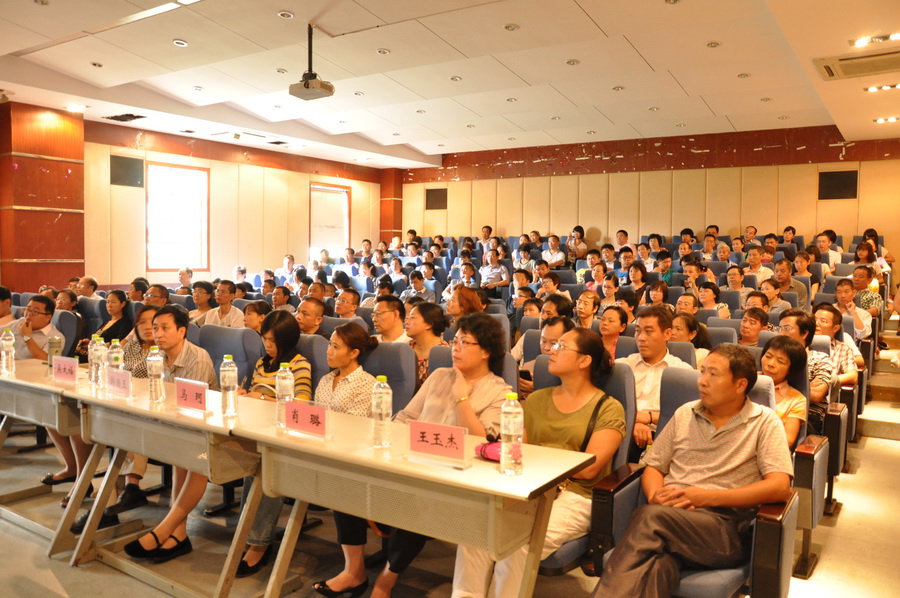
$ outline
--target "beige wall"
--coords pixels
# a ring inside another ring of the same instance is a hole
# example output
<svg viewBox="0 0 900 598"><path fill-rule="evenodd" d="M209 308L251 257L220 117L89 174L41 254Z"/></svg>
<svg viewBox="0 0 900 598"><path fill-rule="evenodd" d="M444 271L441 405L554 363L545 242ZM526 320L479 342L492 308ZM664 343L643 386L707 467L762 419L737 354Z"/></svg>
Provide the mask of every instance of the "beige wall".
<svg viewBox="0 0 900 598"><path fill-rule="evenodd" d="M85 143L85 270L104 284L125 284L137 276L146 275L145 189L109 185L109 154L137 157L152 162L208 168L210 172L210 273L197 275L195 279L231 276L232 267L241 262L250 272L258 272L265 267L279 267L284 253L293 253L299 263L306 263L309 234L309 183L314 182L340 185L351 188L350 227L354 243L365 237L374 239L378 237L380 186L376 183L368 183L255 166ZM147 278L165 283L174 282L177 278L174 273L151 273Z"/></svg>
<svg viewBox="0 0 900 598"><path fill-rule="evenodd" d="M849 239L867 227L874 227L886 238L885 245L895 253L900 239L900 160L883 161L623 173L406 184L404 188L403 229L414 228L425 236L440 233L456 236L478 234L482 225L491 224L499 235L516 235L531 229L568 235L573 225L582 224L591 243L609 242L619 228L628 230L633 241L643 234L658 232L669 236L687 226L702 231L707 224L719 224L722 234L735 235L752 223L762 235L772 231L780 234L784 227L792 224L808 240L820 229L832 228ZM859 199L817 201L817 172L858 168L860 172ZM448 188L448 211L435 214L424 211L425 188Z"/></svg>

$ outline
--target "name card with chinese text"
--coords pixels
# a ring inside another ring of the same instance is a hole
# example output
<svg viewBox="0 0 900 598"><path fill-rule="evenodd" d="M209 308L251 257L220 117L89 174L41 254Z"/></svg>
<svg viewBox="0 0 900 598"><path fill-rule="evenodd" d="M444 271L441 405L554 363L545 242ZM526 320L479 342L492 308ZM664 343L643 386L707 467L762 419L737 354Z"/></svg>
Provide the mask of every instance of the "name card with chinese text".
<svg viewBox="0 0 900 598"><path fill-rule="evenodd" d="M53 356L53 379L55 383L70 385L74 385L76 381L76 376L78 365L78 360L74 358L58 356Z"/></svg>
<svg viewBox="0 0 900 598"><path fill-rule="evenodd" d="M418 456L437 457L443 460L451 460L455 466L461 466L466 467L465 440L467 429L463 427L452 426L416 421L411 421L409 425L410 435L410 451Z"/></svg>
<svg viewBox="0 0 900 598"><path fill-rule="evenodd" d="M176 399L178 407L198 410L203 411L207 411L206 396L209 384L181 378L175 378L175 384Z"/></svg>
<svg viewBox="0 0 900 598"><path fill-rule="evenodd" d="M324 407L318 406L310 402L301 400L295 400L286 402L285 411L286 426L289 430L296 431L322 438L326 436L326 419L327 411Z"/></svg>
<svg viewBox="0 0 900 598"><path fill-rule="evenodd" d="M132 375L130 371L114 368L107 368L107 391L112 395L124 398L130 398L132 395Z"/></svg>

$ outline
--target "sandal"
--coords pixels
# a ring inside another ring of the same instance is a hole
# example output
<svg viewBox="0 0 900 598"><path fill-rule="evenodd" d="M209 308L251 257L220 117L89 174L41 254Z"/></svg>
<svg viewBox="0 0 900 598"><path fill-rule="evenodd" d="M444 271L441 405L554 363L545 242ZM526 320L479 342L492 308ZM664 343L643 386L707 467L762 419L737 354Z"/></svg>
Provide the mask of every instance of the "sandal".
<svg viewBox="0 0 900 598"><path fill-rule="evenodd" d="M71 499L71 494L67 494L66 496L61 499L60 504L61 508L66 509ZM86 499L91 497L93 492L93 486L91 485L88 490L84 498Z"/></svg>

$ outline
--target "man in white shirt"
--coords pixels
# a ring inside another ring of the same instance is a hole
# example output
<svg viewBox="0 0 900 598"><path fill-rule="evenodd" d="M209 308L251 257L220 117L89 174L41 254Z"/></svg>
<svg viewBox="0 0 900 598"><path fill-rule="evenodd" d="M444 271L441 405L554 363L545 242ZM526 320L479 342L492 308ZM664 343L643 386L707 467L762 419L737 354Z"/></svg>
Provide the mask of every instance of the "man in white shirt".
<svg viewBox="0 0 900 598"><path fill-rule="evenodd" d="M656 423L659 418L660 384L663 370L667 367L691 369L690 365L669 353L666 344L671 338L673 316L667 306L648 306L641 312L635 323L635 337L639 352L617 360L630 366L634 372L637 410L633 436L636 445L642 448L652 441Z"/></svg>
<svg viewBox="0 0 900 598"><path fill-rule="evenodd" d="M756 274L757 285L770 278L774 278L774 272L770 269L762 265L762 250L761 246L753 245L748 248L746 258L749 265L744 268L744 274Z"/></svg>
<svg viewBox="0 0 900 598"><path fill-rule="evenodd" d="M376 299L376 304L372 312L372 318L377 334L375 335L379 342L392 342L407 343L411 340L404 330L405 308L403 302L394 295L386 295Z"/></svg>
<svg viewBox="0 0 900 598"><path fill-rule="evenodd" d="M293 314L297 310L289 302L291 295L290 290L284 286L277 286L273 292L272 301L273 310L281 310Z"/></svg>
<svg viewBox="0 0 900 598"><path fill-rule="evenodd" d="M184 267L178 271L178 278L180 286L185 287L192 287L192 279L193 273L192 269L188 267Z"/></svg>
<svg viewBox="0 0 900 598"><path fill-rule="evenodd" d="M219 282L215 291L215 297L218 307L211 310L203 317L198 320L199 324L201 319L203 325L210 324L229 327L240 328L244 328L244 321L243 312L232 305L236 289L235 284L231 281L227 280L223 280Z"/></svg>
<svg viewBox="0 0 900 598"><path fill-rule="evenodd" d="M550 235L548 238L548 249L542 252L542 259L547 262L548 266L551 268L564 267L566 262L566 253L560 249L560 238L556 235Z"/></svg>
<svg viewBox="0 0 900 598"><path fill-rule="evenodd" d="M632 250L632 255L636 255L637 251L636 247L629 241L629 235L627 231L623 229L621 229L616 232L617 249L616 247L617 252L621 252L624 247L628 247Z"/></svg>
<svg viewBox="0 0 900 598"><path fill-rule="evenodd" d="M14 321L8 326L14 335L16 340L15 359L35 359L46 360L48 356L49 340L51 336L59 336L63 347L65 343L65 337L51 323L55 308L54 300L41 295L32 298L26 306L24 317Z"/></svg>
<svg viewBox="0 0 900 598"><path fill-rule="evenodd" d="M338 265L333 268L333 271L343 271L349 276L356 276L358 272L358 268L354 260L355 252L353 249L349 247L345 249L344 258L344 263Z"/></svg>
<svg viewBox="0 0 900 598"><path fill-rule="evenodd" d="M752 245L761 246L761 242L759 240L756 236L758 232L757 227L750 225L745 228L745 232L744 239L745 246Z"/></svg>
<svg viewBox="0 0 900 598"><path fill-rule="evenodd" d="M98 287L98 283L95 278L88 276L83 276L76 285L75 292L80 298L82 296L94 299L103 299L103 297L97 294L96 290Z"/></svg>
<svg viewBox="0 0 900 598"><path fill-rule="evenodd" d="M830 248L832 242L829 236L824 231L816 236L816 245L822 255L827 256L828 262L827 266L830 274L834 269L835 265L841 263L842 257L840 253Z"/></svg>
<svg viewBox="0 0 900 598"><path fill-rule="evenodd" d="M289 279L293 273L295 262L294 256L291 254L286 254L283 259L283 263L282 267L276 269L273 275L283 277Z"/></svg>
<svg viewBox="0 0 900 598"><path fill-rule="evenodd" d="M486 254L490 249L490 241L492 234L493 230L490 225L484 225L481 230L481 236L478 242L481 248L483 253Z"/></svg>
<svg viewBox="0 0 900 598"><path fill-rule="evenodd" d="M857 294L852 281L849 279L842 279L837 282L835 289L835 306L841 314L842 318L851 318L854 323L854 335L856 339L864 339L869 337L872 332L872 315L867 311L857 306L854 301Z"/></svg>
<svg viewBox="0 0 900 598"><path fill-rule="evenodd" d="M15 320L15 317L11 310L11 302L12 298L10 290L4 286L0 286L0 331L10 323Z"/></svg>
<svg viewBox="0 0 900 598"><path fill-rule="evenodd" d="M485 289L490 297L501 298L501 288L508 287L510 280L510 275L508 269L503 265L499 263L499 254L497 250L491 249L487 254L487 259L488 263L479 269L481 281L481 288Z"/></svg>
<svg viewBox="0 0 900 598"><path fill-rule="evenodd" d="M235 284L244 282L246 278L247 271L245 266L238 264L233 269L233 276Z"/></svg>
<svg viewBox="0 0 900 598"><path fill-rule="evenodd" d="M409 279L411 286L404 290L400 296L400 300L404 302L413 297L419 297L428 302L436 302L435 293L425 287L423 274L418 271L414 271L409 274Z"/></svg>

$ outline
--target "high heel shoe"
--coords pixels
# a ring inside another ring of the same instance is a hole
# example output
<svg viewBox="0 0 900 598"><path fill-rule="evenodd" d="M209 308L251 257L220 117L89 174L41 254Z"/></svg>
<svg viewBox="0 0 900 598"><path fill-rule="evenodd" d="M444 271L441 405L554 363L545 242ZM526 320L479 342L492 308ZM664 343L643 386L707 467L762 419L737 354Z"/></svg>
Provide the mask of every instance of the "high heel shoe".
<svg viewBox="0 0 900 598"><path fill-rule="evenodd" d="M150 533L156 543L156 547L148 550L141 545L140 538L129 543L124 546L124 552L129 556L133 558L149 558L155 554L161 548L162 544L155 532L151 530Z"/></svg>
<svg viewBox="0 0 900 598"><path fill-rule="evenodd" d="M349 598L359 598L367 590L369 582L367 578L366 580L357 586L339 591L332 590L327 584L326 579L313 584L313 589L318 593L327 597L334 598L341 597L348 593Z"/></svg>
<svg viewBox="0 0 900 598"><path fill-rule="evenodd" d="M236 577L241 578L250 576L256 573L268 564L272 552L273 544L269 544L256 564L250 565L242 558L236 573Z"/></svg>
<svg viewBox="0 0 900 598"><path fill-rule="evenodd" d="M163 563L180 556L190 553L192 550L192 543L187 535L184 539L180 540L172 536L169 537L177 543L171 548L158 548L150 558L153 563L158 564Z"/></svg>

